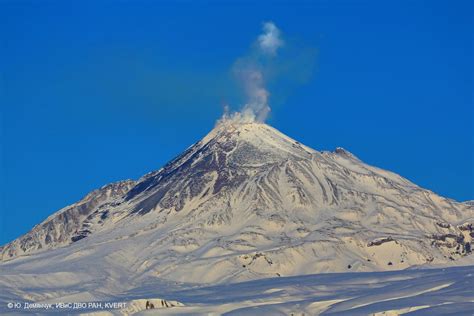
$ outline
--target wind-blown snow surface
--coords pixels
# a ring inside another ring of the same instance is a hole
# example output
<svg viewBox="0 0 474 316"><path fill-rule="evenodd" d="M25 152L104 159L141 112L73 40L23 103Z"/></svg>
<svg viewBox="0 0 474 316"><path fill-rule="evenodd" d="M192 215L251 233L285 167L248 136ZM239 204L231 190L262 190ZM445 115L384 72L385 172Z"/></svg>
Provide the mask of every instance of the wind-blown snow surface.
<svg viewBox="0 0 474 316"><path fill-rule="evenodd" d="M2 289L0 314L5 315L28 312L84 313L90 315L222 315L395 315L474 315L474 266L382 272L336 273L285 277L277 277L246 282L207 286L192 284L167 282L157 278L147 280L137 287L129 288L125 291L109 291L103 294L103 279L98 272L88 275L87 280L71 279L65 275L56 278L24 276L29 279L29 285L22 288L14 287L2 279ZM16 310L8 308L4 302L24 302L26 294L29 301L42 304L93 301L124 302L128 305L124 308L107 310L88 308L76 310L60 309L46 310L42 309ZM146 310L146 302L153 303L155 310ZM42 289L35 295L28 295L36 289ZM46 278L51 282L45 283Z"/></svg>
<svg viewBox="0 0 474 316"><path fill-rule="evenodd" d="M319 152L300 144L267 125L228 120L219 123L208 135L160 170L147 174L136 182L130 180L111 184L93 192L77 203L54 214L27 234L1 248L2 257L0 279L9 289L6 294L37 301L67 296L71 300L99 300L122 294L154 281L219 284L273 277L333 272L398 270L428 264L444 264L460 260L472 264L471 250L474 222L474 205L443 198L410 182L396 174L366 165L350 153L340 148L333 152ZM33 275L37 281L34 286L29 286Z"/></svg>

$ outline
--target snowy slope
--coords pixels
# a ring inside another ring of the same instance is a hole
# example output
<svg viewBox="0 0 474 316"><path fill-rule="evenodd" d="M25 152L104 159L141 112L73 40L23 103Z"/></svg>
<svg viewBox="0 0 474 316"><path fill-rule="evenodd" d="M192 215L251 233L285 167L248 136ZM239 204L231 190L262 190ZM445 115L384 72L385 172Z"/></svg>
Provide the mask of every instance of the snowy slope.
<svg viewBox="0 0 474 316"><path fill-rule="evenodd" d="M89 290L77 293L77 298L97 297L98 293L119 293L156 279L172 282L220 283L326 272L344 272L398 270L421 265L451 264L460 260L468 264L474 263L471 253L474 218L474 206L441 197L412 183L396 174L367 165L341 147L332 152L319 152L305 146L265 124L223 120L206 136L160 170L147 174L137 181L126 181L106 186L90 194L83 200L54 214L27 234L1 248L0 281L14 285L12 293L28 284L31 275L35 275L40 285L34 295L18 290L18 296L39 295L34 299L44 299L42 290L53 284L61 285L47 291L49 297L58 297L86 282L94 285L94 296Z"/></svg>
<svg viewBox="0 0 474 316"><path fill-rule="evenodd" d="M90 193L77 203L66 207L55 213L41 223L37 225L27 234L17 239L0 249L2 253L2 257L14 257L26 253L38 251L42 251L60 246L66 245L86 237L95 229L99 226L111 215L110 211L123 196L126 193L132 188L135 182L131 180L128 180L110 184L103 187Z"/></svg>

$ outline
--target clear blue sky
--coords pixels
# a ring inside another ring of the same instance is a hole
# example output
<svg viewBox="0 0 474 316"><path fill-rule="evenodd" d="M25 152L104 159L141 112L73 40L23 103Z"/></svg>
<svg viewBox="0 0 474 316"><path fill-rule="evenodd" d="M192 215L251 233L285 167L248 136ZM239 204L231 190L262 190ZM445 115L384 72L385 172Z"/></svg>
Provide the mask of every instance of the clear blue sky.
<svg viewBox="0 0 474 316"><path fill-rule="evenodd" d="M0 245L15 238L60 208L76 201L90 191L110 182L130 178L136 179L147 172L158 168L208 132L221 113L223 100L235 105L242 100L230 71L235 59L246 53L261 29L262 22L270 20L277 24L290 45L312 48L315 65L310 77L296 73L294 78L273 86L271 101L273 111L268 122L290 136L318 150L332 150L338 146L346 148L366 162L395 172L439 194L458 200L474 199L473 116L473 1L315 1L301 2L289 1L222 4L192 1L178 1L173 4L156 1L10 1L0 0L0 65L1 95ZM305 77L304 84L295 84L300 75Z"/></svg>

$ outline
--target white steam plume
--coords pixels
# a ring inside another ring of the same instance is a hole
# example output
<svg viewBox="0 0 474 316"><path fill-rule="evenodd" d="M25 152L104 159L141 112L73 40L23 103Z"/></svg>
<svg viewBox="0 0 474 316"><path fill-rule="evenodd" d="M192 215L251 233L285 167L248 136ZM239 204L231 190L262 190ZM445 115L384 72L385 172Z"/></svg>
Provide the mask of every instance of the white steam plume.
<svg viewBox="0 0 474 316"><path fill-rule="evenodd" d="M258 37L258 41L260 49L266 54L275 55L279 47L283 46L283 41L280 36L280 31L273 22L266 22L263 26L264 33Z"/></svg>
<svg viewBox="0 0 474 316"><path fill-rule="evenodd" d="M265 85L264 67L270 59L277 55L277 50L285 44L280 36L280 31L273 22L265 22L263 25L263 30L262 34L258 36L254 50L248 55L238 59L233 68L234 73L243 87L247 100L240 113L236 113L230 116L226 115L224 119L227 118L247 122L251 121L264 122L270 111L270 107L268 103L270 94Z"/></svg>
<svg viewBox="0 0 474 316"><path fill-rule="evenodd" d="M242 83L247 98L247 102L242 109L242 115L248 119L261 122L265 120L270 110L268 103L269 93L265 87L264 82L263 72L251 64L248 68L240 69L238 74Z"/></svg>

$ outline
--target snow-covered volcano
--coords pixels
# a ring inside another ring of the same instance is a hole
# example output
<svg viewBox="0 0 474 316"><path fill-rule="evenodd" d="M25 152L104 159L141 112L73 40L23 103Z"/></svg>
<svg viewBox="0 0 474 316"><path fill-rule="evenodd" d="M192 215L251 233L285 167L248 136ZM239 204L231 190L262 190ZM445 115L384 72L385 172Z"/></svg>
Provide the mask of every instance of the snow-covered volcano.
<svg viewBox="0 0 474 316"><path fill-rule="evenodd" d="M324 272L397 270L417 265L451 262L470 255L474 232L474 206L441 197L412 183L396 174L367 165L346 150L339 148L332 152L320 152L307 147L263 123L242 123L224 119L207 135L161 169L144 176L136 182L129 180L108 185L89 194L82 200L55 213L28 233L1 248L2 266L12 274L22 275L41 272L44 277L73 280L95 274L118 284L142 284L152 277L175 281L220 283L224 281L258 279L263 277L297 275Z"/></svg>

